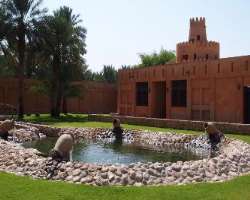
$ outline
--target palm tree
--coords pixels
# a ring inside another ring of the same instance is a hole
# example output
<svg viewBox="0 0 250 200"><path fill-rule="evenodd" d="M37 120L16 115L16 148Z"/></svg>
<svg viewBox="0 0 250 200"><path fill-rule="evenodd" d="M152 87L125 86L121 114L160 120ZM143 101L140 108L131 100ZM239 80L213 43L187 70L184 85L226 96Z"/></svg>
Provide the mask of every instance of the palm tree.
<svg viewBox="0 0 250 200"><path fill-rule="evenodd" d="M18 117L23 118L24 109L23 106L23 91L24 71L25 65L26 59L25 61L26 48L28 39L34 30L34 22L41 19L41 17L48 11L45 9L40 9L40 6L43 0L1 0L0 3L1 10L1 14L0 27L5 27L5 34L6 35L2 36L1 45L2 50L6 56L11 57L12 62L16 67L16 75L18 79L18 104L17 108L18 112Z"/></svg>
<svg viewBox="0 0 250 200"><path fill-rule="evenodd" d="M86 30L84 27L80 26L81 20L79 20L79 15L74 15L71 8L67 7L62 7L55 11L54 11L53 15L45 17L45 19L37 24L37 37L38 39L37 44L41 49L43 57L47 59L48 66L50 66L49 76L46 78L50 80L49 94L50 98L51 110L51 117L59 117L61 110L61 104L63 96L65 96L64 88L67 88L66 84L68 85L73 79L72 73L76 75L82 74L83 68L85 61L82 56L86 53L86 46L85 42L86 34Z"/></svg>
<svg viewBox="0 0 250 200"><path fill-rule="evenodd" d="M103 67L103 71L102 71L105 82L106 81L109 83L115 83L117 79L117 70L111 65L104 65Z"/></svg>

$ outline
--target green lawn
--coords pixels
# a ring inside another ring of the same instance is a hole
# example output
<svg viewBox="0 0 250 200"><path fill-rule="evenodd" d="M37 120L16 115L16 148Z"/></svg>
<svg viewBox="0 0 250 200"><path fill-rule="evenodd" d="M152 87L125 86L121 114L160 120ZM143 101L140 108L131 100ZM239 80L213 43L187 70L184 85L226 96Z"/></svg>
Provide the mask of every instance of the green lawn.
<svg viewBox="0 0 250 200"><path fill-rule="evenodd" d="M196 184L184 186L172 186L150 187L95 187L69 184L61 182L54 182L38 180L32 180L26 177L17 177L9 174L1 173L0 176L0 199L3 200L7 199L20 200L94 200L157 200L161 199L172 200L192 200L196 199L211 200L225 199L232 200L245 200L250 199L250 192L249 188L250 184L250 176L241 177L225 183L203 184Z"/></svg>
<svg viewBox="0 0 250 200"><path fill-rule="evenodd" d="M172 199L177 200L181 199L190 200L200 199L209 200L227 199L232 200L237 199L241 200L250 199L250 175L237 178L231 181L223 183L215 183L211 184L207 183L182 186L140 187L94 187L82 185L77 185L60 182L55 182L39 180L32 180L26 177L19 177L3 173L0 173L0 199L3 200L7 199L16 200L53 200L79 200L83 199L90 200L122 200L145 200ZM42 115L38 118L34 117L26 117L25 120L32 122L41 122L59 127L111 127L111 123L89 122L86 115L76 115L64 116L58 119L52 119L47 115ZM146 129L156 131L172 131L174 129L154 128L155 127L138 126L123 124L124 128L133 128ZM250 136L230 135L230 137L236 137L250 143ZM180 130L174 130L176 132L190 133L193 134L199 134L200 132Z"/></svg>

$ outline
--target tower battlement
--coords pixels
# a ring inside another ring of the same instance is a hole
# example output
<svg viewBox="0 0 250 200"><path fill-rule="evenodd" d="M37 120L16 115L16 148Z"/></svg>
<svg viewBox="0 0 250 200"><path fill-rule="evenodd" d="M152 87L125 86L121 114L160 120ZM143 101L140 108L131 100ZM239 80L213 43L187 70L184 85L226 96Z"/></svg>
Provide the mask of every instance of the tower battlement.
<svg viewBox="0 0 250 200"><path fill-rule="evenodd" d="M205 60L218 59L219 57L220 47L218 42L213 41L209 41L207 40L206 27L206 21L204 17L199 17L194 18L191 18L190 21L189 37L187 42L184 42L177 44L176 53L177 51L177 62L190 61L194 61L198 59Z"/></svg>
<svg viewBox="0 0 250 200"><path fill-rule="evenodd" d="M190 18L190 23L204 23L205 24L206 20L205 22L205 17L198 17L200 18L197 17L195 18Z"/></svg>

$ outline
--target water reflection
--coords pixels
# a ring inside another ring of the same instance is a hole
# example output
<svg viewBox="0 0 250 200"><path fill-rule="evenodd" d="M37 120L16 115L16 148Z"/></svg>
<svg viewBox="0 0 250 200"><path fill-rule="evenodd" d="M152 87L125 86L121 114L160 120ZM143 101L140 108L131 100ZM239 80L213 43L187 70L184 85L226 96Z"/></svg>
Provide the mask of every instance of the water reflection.
<svg viewBox="0 0 250 200"><path fill-rule="evenodd" d="M92 163L105 164L117 164L115 163L123 164L127 164L137 162L171 162L193 160L198 160L204 157L195 153L183 147L177 147L168 145L159 147L153 147L149 145L143 144L130 143L126 143L126 141L116 140L111 140L106 142L82 140L81 142L74 145L73 154L73 160L75 160ZM28 148L30 147L35 148L44 153L47 154L54 145L57 139L54 138L46 138L48 139L38 141L30 142L23 145Z"/></svg>

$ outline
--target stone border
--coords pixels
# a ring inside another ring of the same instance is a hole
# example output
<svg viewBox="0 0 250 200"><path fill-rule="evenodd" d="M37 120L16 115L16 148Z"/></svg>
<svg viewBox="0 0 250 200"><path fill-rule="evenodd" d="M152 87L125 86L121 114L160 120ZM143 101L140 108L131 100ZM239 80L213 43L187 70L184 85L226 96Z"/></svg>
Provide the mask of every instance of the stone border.
<svg viewBox="0 0 250 200"><path fill-rule="evenodd" d="M10 172L19 175L28 175L37 178L66 181L72 183L94 185L100 186L107 185L129 185L133 186L150 185L162 185L183 184L203 182L209 182L224 181L250 172L250 145L241 141L237 140L228 139L220 149L220 153L217 157L194 161L179 161L175 163L166 162L164 163L136 163L128 165L102 165L77 162L67 162L57 163L49 158L45 158L39 155L39 152L34 149L24 149L21 145L0 140L0 171ZM104 139L110 136L110 131L107 129L83 128L70 128L58 129L45 126L21 123L16 125L22 128L15 131L25 130L31 134L30 139L36 138L32 134L39 135L38 131L44 131L39 134L44 134L57 136L64 133L73 133L77 139L86 138L95 138ZM145 131L125 131L128 138L142 141L147 144L160 147L167 144L172 143L176 145L181 144L195 144L199 136L169 133L164 134Z"/></svg>
<svg viewBox="0 0 250 200"><path fill-rule="evenodd" d="M112 122L112 121L114 117L120 119L121 122L124 123L136 125L142 125L155 127L166 128L181 129L186 130L203 131L204 129L203 124L205 123L202 121L182 120L174 119L169 119L149 118L141 117L125 116L114 114L111 115L113 116L107 116L95 114L89 114L88 117L89 120L92 121L108 122ZM214 123L218 129L226 133L243 134L250 135L250 124L231 123L223 122L214 122Z"/></svg>

